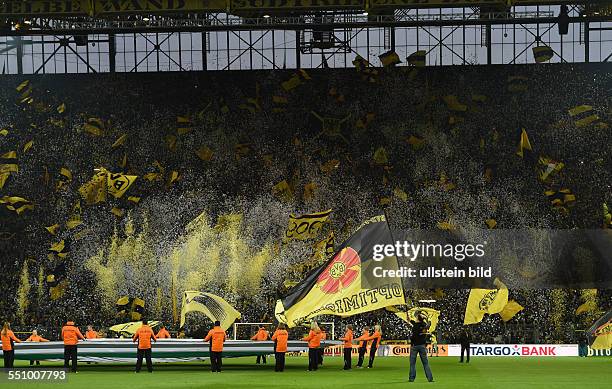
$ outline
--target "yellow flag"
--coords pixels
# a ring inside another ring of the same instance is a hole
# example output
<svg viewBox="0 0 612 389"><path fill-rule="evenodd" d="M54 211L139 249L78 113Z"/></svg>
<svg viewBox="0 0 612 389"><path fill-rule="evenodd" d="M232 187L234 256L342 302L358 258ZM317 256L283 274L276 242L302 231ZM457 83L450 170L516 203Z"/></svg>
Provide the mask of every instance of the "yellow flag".
<svg viewBox="0 0 612 389"><path fill-rule="evenodd" d="M60 227L60 224L54 224L54 225L46 227L44 228L51 234L55 236Z"/></svg>
<svg viewBox="0 0 612 389"><path fill-rule="evenodd" d="M527 150L532 151L532 146L529 140L528 135L525 129L523 128L521 132L521 135L519 145L516 154L520 156L520 157L524 157L524 150Z"/></svg>
<svg viewBox="0 0 612 389"><path fill-rule="evenodd" d="M227 330L236 320L241 318L241 314L226 301L219 296L209 293L194 291L185 291L183 295L180 322L180 327L184 326L187 312L200 312L206 315L212 321L220 321L222 329Z"/></svg>
<svg viewBox="0 0 612 389"><path fill-rule="evenodd" d="M440 311L431 308L423 307L415 307L406 312L392 310L396 315L406 322L415 321L417 320L417 315L420 313L426 316L427 320L430 324L428 331L430 333L434 332L437 326L438 320L439 322Z"/></svg>
<svg viewBox="0 0 612 389"><path fill-rule="evenodd" d="M507 304L504 306L503 310L499 313L503 321L506 322L513 318L517 313L524 309L520 304L513 300L509 300Z"/></svg>
<svg viewBox="0 0 612 389"><path fill-rule="evenodd" d="M210 161L213 159L214 153L209 147L205 146L201 146L196 152L196 154L201 160L206 161Z"/></svg>
<svg viewBox="0 0 612 389"><path fill-rule="evenodd" d="M272 194L281 200L285 201L286 202L291 202L293 199L293 192L289 184L286 180L284 180L273 186L272 190Z"/></svg>
<svg viewBox="0 0 612 389"><path fill-rule="evenodd" d="M332 211L331 209L326 211L298 216L291 214L289 217L288 227L285 233L284 240L304 240L316 238L320 232L323 226L328 220Z"/></svg>
<svg viewBox="0 0 612 389"><path fill-rule="evenodd" d="M34 142L35 141L31 140L29 141L24 145L23 149L23 153L25 153L33 146Z"/></svg>
<svg viewBox="0 0 612 389"><path fill-rule="evenodd" d="M79 188L79 192L87 204L90 205L106 201L107 191L107 178L108 170L101 168L92 178L91 180L85 183Z"/></svg>
<svg viewBox="0 0 612 389"><path fill-rule="evenodd" d="M124 144L128 137L128 135L127 134L123 134L113 143L112 148L115 148L120 146Z"/></svg>
<svg viewBox="0 0 612 389"><path fill-rule="evenodd" d="M495 283L498 289L471 289L465 311L464 324L474 324L482 321L484 314L492 314L501 312L508 302L508 288L496 278Z"/></svg>
<svg viewBox="0 0 612 389"><path fill-rule="evenodd" d="M389 161L387 153L384 147L379 147L375 152L373 156L373 160L379 165L386 165Z"/></svg>

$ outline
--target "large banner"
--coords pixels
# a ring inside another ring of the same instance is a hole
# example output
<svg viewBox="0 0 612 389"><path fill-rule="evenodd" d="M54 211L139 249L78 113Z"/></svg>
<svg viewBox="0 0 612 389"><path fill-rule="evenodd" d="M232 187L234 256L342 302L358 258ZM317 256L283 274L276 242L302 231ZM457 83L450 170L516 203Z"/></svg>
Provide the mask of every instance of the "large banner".
<svg viewBox="0 0 612 389"><path fill-rule="evenodd" d="M330 9L365 9L365 0L231 0L231 11L238 11L242 10L247 11L275 10L282 11L313 9Z"/></svg>
<svg viewBox="0 0 612 389"><path fill-rule="evenodd" d="M470 355L476 357L480 356L495 357L550 357L573 356L578 356L578 345L574 344L476 344L470 346ZM448 356L460 356L461 345L449 345Z"/></svg>
<svg viewBox="0 0 612 389"><path fill-rule="evenodd" d="M227 9L227 4L226 0L139 0L95 0L95 14L137 13L183 12L212 11L223 11Z"/></svg>
<svg viewBox="0 0 612 389"><path fill-rule="evenodd" d="M32 15L84 15L88 13L89 9L89 0L61 0L57 1L45 0L35 0L31 1L15 0L10 1L0 1L0 16L7 16Z"/></svg>

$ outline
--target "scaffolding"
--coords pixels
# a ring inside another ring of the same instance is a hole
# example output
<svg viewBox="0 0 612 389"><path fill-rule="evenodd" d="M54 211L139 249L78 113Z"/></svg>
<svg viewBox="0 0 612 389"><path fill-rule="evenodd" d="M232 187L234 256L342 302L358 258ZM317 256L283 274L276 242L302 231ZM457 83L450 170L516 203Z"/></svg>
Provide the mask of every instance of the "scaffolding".
<svg viewBox="0 0 612 389"><path fill-rule="evenodd" d="M604 6L592 10L581 3L558 4L487 8L482 6L457 8L400 8L377 14L357 9L289 12L268 14L261 12L240 16L229 12L144 14L140 13L101 18L85 16L24 14L0 25L0 66L3 74L33 74L237 70L353 67L352 62L357 55L375 65L379 65L379 55L390 50L395 51L403 62L397 66L407 66L405 58L416 51L425 50L427 66L535 63L532 47L547 45L555 54L549 62L609 62L612 57L612 13ZM568 34L559 34L559 11L561 4L567 6Z"/></svg>

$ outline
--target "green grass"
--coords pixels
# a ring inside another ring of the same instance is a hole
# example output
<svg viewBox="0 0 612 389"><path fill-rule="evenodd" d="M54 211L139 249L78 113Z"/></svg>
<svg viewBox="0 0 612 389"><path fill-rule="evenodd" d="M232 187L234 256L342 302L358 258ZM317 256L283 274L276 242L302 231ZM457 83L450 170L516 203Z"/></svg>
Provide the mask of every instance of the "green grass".
<svg viewBox="0 0 612 389"><path fill-rule="evenodd" d="M456 358L450 357L429 358L436 383L428 383L425 379L421 363L417 361L417 379L415 383L408 383L409 362L407 358L393 357L381 357L376 359L374 369L354 369L350 371L341 371L342 361L339 357L326 357L324 366L316 372L306 372L307 358L288 357L286 371L278 374L273 371L274 358L268 358L268 365L255 365L254 357L224 359L224 370L221 374L209 372L209 363L156 364L152 375L145 371L135 375L132 365L80 365L78 375L70 374L66 384L60 384L62 388L83 388L87 389L110 388L132 389L143 388L151 389L214 388L256 388L260 387L305 388L332 388L339 389L348 387L371 388L380 386L389 387L422 387L483 389L488 388L610 388L612 384L612 358L591 358L565 357L559 358L503 358L487 357L473 358L469 365L459 364ZM49 388L48 384L27 384L19 383L12 386L22 388ZM16 366L24 366L24 362L17 362Z"/></svg>

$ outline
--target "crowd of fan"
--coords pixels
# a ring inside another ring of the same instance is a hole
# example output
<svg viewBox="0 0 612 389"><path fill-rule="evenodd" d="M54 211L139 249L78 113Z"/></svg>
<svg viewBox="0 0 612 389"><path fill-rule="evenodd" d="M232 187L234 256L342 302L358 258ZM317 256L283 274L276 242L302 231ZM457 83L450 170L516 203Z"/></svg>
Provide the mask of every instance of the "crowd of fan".
<svg viewBox="0 0 612 389"><path fill-rule="evenodd" d="M568 115L568 109L581 104L591 104L603 120L608 119L612 76L609 70L592 64L448 69L390 69L381 72L373 83L355 70L312 71L306 76L291 71L250 73L131 75L33 77L34 104L20 104L15 87L24 79L0 78L0 128L8 128L8 135L0 138L0 152L20 149L32 138L35 146L27 153L19 153L19 173L8 180L1 194L29 198L36 208L19 216L1 206L0 232L9 234L0 243L7 269L2 276L0 306L4 316L25 323L16 330L51 324L46 331L59 327L69 314L78 322L103 328L118 319L98 315L100 303L95 297L96 279L82 268L82 260L98 249L76 243L71 246L72 282L66 296L55 301L34 298L22 318L16 318L16 289L24 260L32 260L31 269L47 268L46 258L49 236L44 228L66 216L79 194L40 184L46 170L55 180L60 167L70 167L74 189L91 177L94 167L103 166L117 172L124 153L128 158L128 170L140 176L153 170L154 160L182 177L172 187L139 181L137 194L151 201L129 206L133 212L158 211L156 203L166 204L158 228L162 236L187 223L204 207L219 215L229 212L244 212L263 242L281 235L284 221L266 213L272 208L297 213L333 209L332 226L340 243L361 220L385 207L392 228L435 228L438 222L452 219L457 225L485 228L484 220L494 218L500 228L601 228L601 203L611 203L610 132L592 127L577 129ZM549 290L531 292L527 301L519 290L510 294L526 308L507 324L493 316L474 327L474 338L484 342L574 342L587 324L574 314L577 293L569 290L562 323L552 321ZM262 287L250 296L232 296L244 322L273 321L274 301L286 291L279 281L286 269L271 266L262 280ZM578 200L566 215L552 206L535 174L535 159L541 154L566 163L559 185L570 188ZM439 342L453 342L462 326L467 290L450 290L433 306L443 312L437 329ZM381 323L386 339L406 339L410 329L391 312L373 312L345 319L326 317L320 321L334 321L338 332L346 322L359 327ZM100 206L84 208L84 221L100 240L111 235L121 222ZM110 122L107 136L95 137L81 131L82 123L93 116ZM522 127L528 132L535 151L521 159L515 153ZM272 194L272 186L286 179L292 188L292 198L282 200ZM441 98L451 94L470 107L466 112L453 111ZM509 92L507 82L514 75L526 76L524 92ZM191 131L177 136L177 116L190 116ZM599 290L599 310L610 309L610 291ZM202 145L211 148L215 157L204 161L195 154ZM315 196L308 199L301 188L312 181L318 185ZM300 79L298 87L286 91L281 84L294 76ZM128 134L128 143L120 148L110 147L121 134ZM322 164L337 159L337 167L330 172L321 171ZM409 195L406 201L393 196L396 187ZM388 160L375 160L374 153L382 147ZM435 183L453 182L455 190L440 189ZM412 135L424 142L416 148L406 141ZM491 168L494 176L489 183L482 178L486 168ZM50 123L49 118L63 119L62 127ZM473 102L473 95L486 95L485 101ZM223 279L213 287L223 290ZM56 111L62 103L67 113Z"/></svg>

